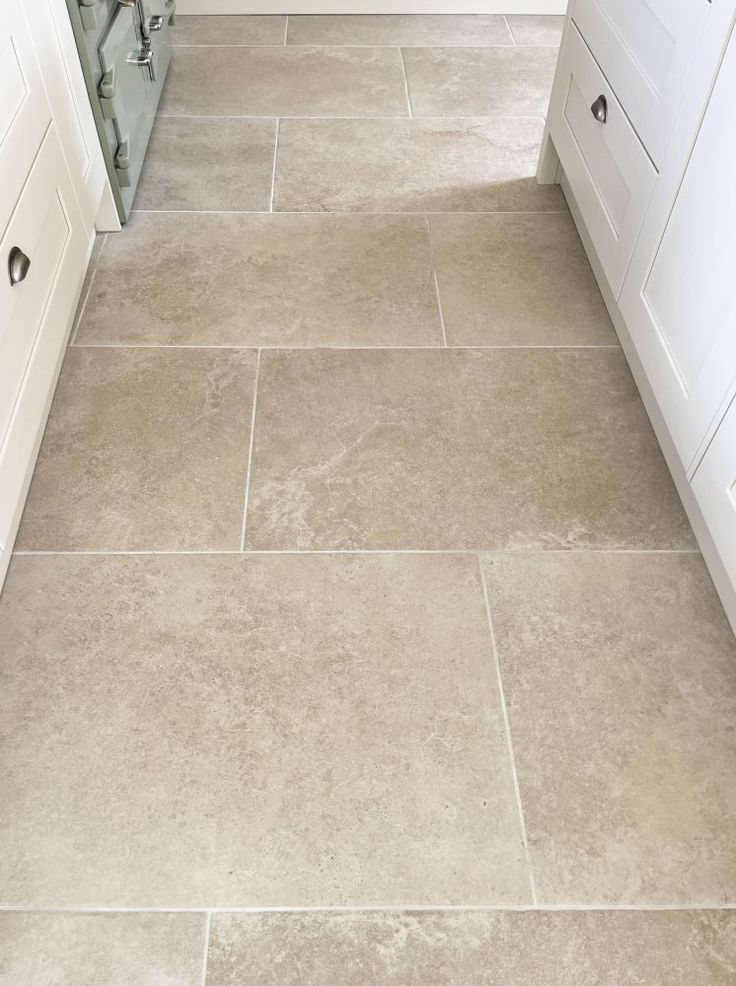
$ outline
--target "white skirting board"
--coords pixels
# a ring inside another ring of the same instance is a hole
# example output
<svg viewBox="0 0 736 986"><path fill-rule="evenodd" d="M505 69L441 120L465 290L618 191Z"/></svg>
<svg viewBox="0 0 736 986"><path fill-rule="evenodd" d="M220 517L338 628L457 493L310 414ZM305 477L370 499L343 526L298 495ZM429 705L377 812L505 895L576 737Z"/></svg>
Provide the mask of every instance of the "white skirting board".
<svg viewBox="0 0 736 986"><path fill-rule="evenodd" d="M411 14L564 14L567 6L566 0L361 0L284 0L177 0L177 13L184 14Z"/></svg>

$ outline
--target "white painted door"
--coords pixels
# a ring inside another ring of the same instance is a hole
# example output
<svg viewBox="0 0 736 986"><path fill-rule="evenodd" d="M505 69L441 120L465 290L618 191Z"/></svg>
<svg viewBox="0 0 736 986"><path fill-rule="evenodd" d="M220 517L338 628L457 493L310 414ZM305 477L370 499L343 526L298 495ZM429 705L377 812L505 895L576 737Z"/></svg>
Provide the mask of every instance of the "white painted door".
<svg viewBox="0 0 736 986"><path fill-rule="evenodd" d="M713 8L709 0L574 0L573 18L621 102L625 106L634 127L655 164L659 164L664 153L702 33Z"/></svg>
<svg viewBox="0 0 736 986"><path fill-rule="evenodd" d="M736 172L736 129L733 125L736 88L736 40L732 37L682 183L652 258L641 250L635 255L618 302L685 469L692 474L701 451L727 407L736 387L736 192L733 185Z"/></svg>

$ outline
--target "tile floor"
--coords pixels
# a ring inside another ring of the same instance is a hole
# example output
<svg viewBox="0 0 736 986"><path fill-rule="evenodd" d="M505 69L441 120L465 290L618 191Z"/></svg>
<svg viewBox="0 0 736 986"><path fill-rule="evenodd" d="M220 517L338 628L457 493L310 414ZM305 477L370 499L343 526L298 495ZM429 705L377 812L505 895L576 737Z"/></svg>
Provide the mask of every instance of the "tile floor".
<svg viewBox="0 0 736 986"><path fill-rule="evenodd" d="M697 549L558 188L539 188L532 179L562 19L522 17L210 17L179 17L176 53L131 223L99 242L59 384L0 609L0 985L11 986L213 986L440 983L455 986L727 986L736 973L736 646Z"/></svg>

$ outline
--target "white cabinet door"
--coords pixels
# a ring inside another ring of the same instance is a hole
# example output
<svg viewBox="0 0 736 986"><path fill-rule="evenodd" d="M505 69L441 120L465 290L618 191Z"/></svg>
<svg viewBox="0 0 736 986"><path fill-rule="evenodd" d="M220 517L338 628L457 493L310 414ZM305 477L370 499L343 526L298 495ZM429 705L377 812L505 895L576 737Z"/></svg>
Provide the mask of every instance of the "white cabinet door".
<svg viewBox="0 0 736 986"><path fill-rule="evenodd" d="M618 302L685 469L691 474L697 464L699 454L733 395L736 376L736 143L733 102L736 91L736 40L732 39L725 56L695 146L661 237L649 263L640 249L634 258Z"/></svg>
<svg viewBox="0 0 736 986"><path fill-rule="evenodd" d="M714 7L708 0L575 0L573 18L629 116L639 136L655 164L659 165L667 144L703 29ZM727 7L733 0L721 0Z"/></svg>
<svg viewBox="0 0 736 986"><path fill-rule="evenodd" d="M57 131L88 230L93 228L103 190L107 180L106 168L83 76L69 15L64 0L38 0L27 6L27 15L33 34L33 40Z"/></svg>
<svg viewBox="0 0 736 986"><path fill-rule="evenodd" d="M6 225L51 119L51 112L31 38L30 29L23 12L24 4L15 2L3 3L0 24L0 233Z"/></svg>
<svg viewBox="0 0 736 986"><path fill-rule="evenodd" d="M734 587L736 587L736 401L731 406L695 473L692 484L693 489L714 542L718 546L721 559Z"/></svg>

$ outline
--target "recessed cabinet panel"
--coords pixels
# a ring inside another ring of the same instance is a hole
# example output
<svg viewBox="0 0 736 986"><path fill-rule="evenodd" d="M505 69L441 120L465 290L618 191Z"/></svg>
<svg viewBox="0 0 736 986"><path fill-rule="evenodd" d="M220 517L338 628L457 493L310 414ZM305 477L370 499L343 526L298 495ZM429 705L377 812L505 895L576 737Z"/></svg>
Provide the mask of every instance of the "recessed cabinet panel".
<svg viewBox="0 0 736 986"><path fill-rule="evenodd" d="M0 21L0 174L2 178L0 185L0 234L5 227L51 118L51 113L32 42L30 30L23 11L23 3L3 3Z"/></svg>
<svg viewBox="0 0 736 986"><path fill-rule="evenodd" d="M615 95L575 27L571 24L561 58L557 86L561 86L562 98L550 111L549 129L562 166L614 294L619 292L656 176L654 169Z"/></svg>
<svg viewBox="0 0 736 986"><path fill-rule="evenodd" d="M647 270L632 267L621 297L621 307L685 468L692 470L699 450L733 392L736 381L736 277L733 266L736 255L736 194L733 187L736 170L736 128L724 124L733 118L733 100L736 89L736 45L730 45L686 171L655 254Z"/></svg>
<svg viewBox="0 0 736 986"><path fill-rule="evenodd" d="M655 164L659 166L670 136L691 66L696 54L698 41L713 5L704 0L576 0L573 18L621 102L626 108L634 127Z"/></svg>

